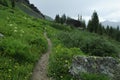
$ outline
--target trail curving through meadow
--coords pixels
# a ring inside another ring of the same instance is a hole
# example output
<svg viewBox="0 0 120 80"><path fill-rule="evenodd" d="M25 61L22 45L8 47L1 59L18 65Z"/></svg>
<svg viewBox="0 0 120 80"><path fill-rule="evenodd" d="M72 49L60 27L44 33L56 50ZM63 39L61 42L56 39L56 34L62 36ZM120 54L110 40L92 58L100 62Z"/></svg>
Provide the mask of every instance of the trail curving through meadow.
<svg viewBox="0 0 120 80"><path fill-rule="evenodd" d="M44 32L44 35L47 40L48 44L48 51L44 54L42 56L39 60L34 69L33 72L31 79L32 80L49 80L48 76L47 75L47 69L49 57L50 52L51 54L52 44L50 40L47 36L47 34L48 33Z"/></svg>

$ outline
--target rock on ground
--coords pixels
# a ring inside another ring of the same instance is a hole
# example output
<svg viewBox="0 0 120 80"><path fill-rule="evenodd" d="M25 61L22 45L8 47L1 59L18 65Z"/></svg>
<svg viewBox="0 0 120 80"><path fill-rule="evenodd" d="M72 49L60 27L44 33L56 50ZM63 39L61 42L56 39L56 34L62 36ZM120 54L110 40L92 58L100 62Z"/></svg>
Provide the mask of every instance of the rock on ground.
<svg viewBox="0 0 120 80"><path fill-rule="evenodd" d="M72 75L75 76L80 75L80 73L86 73L101 74L106 75L110 77L111 79L115 80L119 80L120 78L120 62L119 60L112 57L99 57L91 56L87 57L83 56L76 56L73 60L70 70L69 70Z"/></svg>

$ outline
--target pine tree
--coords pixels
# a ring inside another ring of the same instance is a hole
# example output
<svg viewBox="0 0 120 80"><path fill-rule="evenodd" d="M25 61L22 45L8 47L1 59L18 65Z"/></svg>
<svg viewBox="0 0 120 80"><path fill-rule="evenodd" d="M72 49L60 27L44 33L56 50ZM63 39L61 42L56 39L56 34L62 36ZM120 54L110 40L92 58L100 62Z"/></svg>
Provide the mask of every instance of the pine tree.
<svg viewBox="0 0 120 80"><path fill-rule="evenodd" d="M119 31L119 26L117 26L117 31Z"/></svg>
<svg viewBox="0 0 120 80"><path fill-rule="evenodd" d="M99 25L97 29L97 33L101 35L103 34L103 31L102 24L99 24Z"/></svg>
<svg viewBox="0 0 120 80"><path fill-rule="evenodd" d="M109 29L110 29L109 25L108 26L107 24L106 33L109 37L110 33L109 35Z"/></svg>
<svg viewBox="0 0 120 80"><path fill-rule="evenodd" d="M66 15L64 13L61 18L61 23L63 23L61 24L66 23Z"/></svg>
<svg viewBox="0 0 120 80"><path fill-rule="evenodd" d="M82 17L81 15L80 17L78 13L78 21L81 23L81 27L84 29L86 29L86 25L85 20L82 19Z"/></svg>
<svg viewBox="0 0 120 80"><path fill-rule="evenodd" d="M60 18L59 13L57 16L56 14L55 21L55 22L60 23Z"/></svg>
<svg viewBox="0 0 120 80"><path fill-rule="evenodd" d="M111 25L109 31L109 36L113 38L114 36L114 30Z"/></svg>
<svg viewBox="0 0 120 80"><path fill-rule="evenodd" d="M104 26L102 24L102 34L106 34L106 30Z"/></svg>
<svg viewBox="0 0 120 80"><path fill-rule="evenodd" d="M78 13L78 21L80 21L80 17Z"/></svg>
<svg viewBox="0 0 120 80"><path fill-rule="evenodd" d="M82 20L81 23L81 27L84 29L86 29L86 25L85 20Z"/></svg>
<svg viewBox="0 0 120 80"><path fill-rule="evenodd" d="M92 21L90 19L87 26L87 30L90 32L94 32L93 31Z"/></svg>
<svg viewBox="0 0 120 80"><path fill-rule="evenodd" d="M117 26L116 33L116 40L119 41L120 41L120 35L119 26Z"/></svg>
<svg viewBox="0 0 120 80"><path fill-rule="evenodd" d="M119 41L120 43L120 31L118 31L117 37L117 41Z"/></svg>
<svg viewBox="0 0 120 80"><path fill-rule="evenodd" d="M96 11L95 10L92 16L92 24L94 32L97 33L99 25L99 19Z"/></svg>
<svg viewBox="0 0 120 80"><path fill-rule="evenodd" d="M94 11L90 21L88 23L88 29L90 32L94 32L97 33L99 25L99 19L96 11Z"/></svg>

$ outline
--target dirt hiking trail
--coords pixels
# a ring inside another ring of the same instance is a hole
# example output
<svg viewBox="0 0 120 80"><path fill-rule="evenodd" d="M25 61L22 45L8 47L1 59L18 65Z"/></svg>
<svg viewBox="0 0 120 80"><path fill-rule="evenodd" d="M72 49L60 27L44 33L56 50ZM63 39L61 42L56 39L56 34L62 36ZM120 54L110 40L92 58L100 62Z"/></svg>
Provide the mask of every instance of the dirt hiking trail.
<svg viewBox="0 0 120 80"><path fill-rule="evenodd" d="M45 31L44 35L48 42L48 51L44 54L42 56L36 65L33 71L33 73L31 79L32 80L50 80L47 75L47 69L49 57L49 55L51 52L52 44L50 40L47 36L46 32Z"/></svg>

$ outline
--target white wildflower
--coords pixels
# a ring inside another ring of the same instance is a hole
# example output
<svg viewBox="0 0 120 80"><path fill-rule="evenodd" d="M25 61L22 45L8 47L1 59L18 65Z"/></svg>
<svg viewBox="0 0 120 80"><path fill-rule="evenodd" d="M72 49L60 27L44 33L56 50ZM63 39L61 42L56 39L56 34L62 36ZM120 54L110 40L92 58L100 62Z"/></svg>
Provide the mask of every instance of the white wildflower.
<svg viewBox="0 0 120 80"><path fill-rule="evenodd" d="M14 30L14 32L17 32L17 30Z"/></svg>
<svg viewBox="0 0 120 80"><path fill-rule="evenodd" d="M13 24L9 24L9 26L13 26Z"/></svg>
<svg viewBox="0 0 120 80"><path fill-rule="evenodd" d="M17 29L17 27L14 27L14 29Z"/></svg>
<svg viewBox="0 0 120 80"><path fill-rule="evenodd" d="M24 33L24 30L21 30L22 33Z"/></svg>

